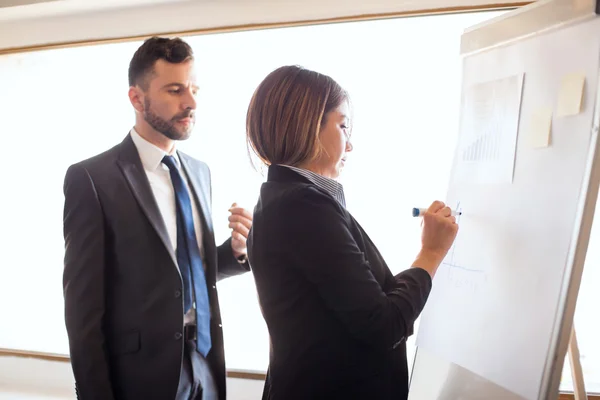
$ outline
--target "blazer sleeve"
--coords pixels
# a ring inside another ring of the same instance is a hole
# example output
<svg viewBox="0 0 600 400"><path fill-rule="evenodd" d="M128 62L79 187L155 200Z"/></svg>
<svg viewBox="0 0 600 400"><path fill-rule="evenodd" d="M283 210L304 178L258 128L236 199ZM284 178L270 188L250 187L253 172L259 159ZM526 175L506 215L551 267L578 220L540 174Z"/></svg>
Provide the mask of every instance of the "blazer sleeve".
<svg viewBox="0 0 600 400"><path fill-rule="evenodd" d="M105 288L104 233L103 212L92 180L87 170L81 166L75 165L69 168L66 174L64 185L65 200L63 222L65 249L63 285L65 304L65 320L69 341L71 362L76 383L78 398L86 400L114 400L106 354L105 339L102 326L105 312Z"/></svg>
<svg viewBox="0 0 600 400"><path fill-rule="evenodd" d="M231 238L229 238L221 245L217 247L218 273L217 280L221 280L230 277L242 274L248 272L250 269L248 261L241 263L234 257L231 245Z"/></svg>
<svg viewBox="0 0 600 400"><path fill-rule="evenodd" d="M370 265L354 239L351 230L351 217L334 199L312 187L306 187L299 190L286 202L280 213L280 222L286 224L285 231L289 254L294 258L293 265L300 269L302 274L314 285L324 304L355 338L374 348L385 350L393 348L410 334L414 323L425 304L431 288L431 280L426 271L418 268L412 268L394 277L394 283L384 290L371 273Z"/></svg>
<svg viewBox="0 0 600 400"><path fill-rule="evenodd" d="M407 289L411 286L418 285L416 286L427 288L424 293L424 297L414 299L418 301L416 315L412 322L406 326L406 333L405 338L407 338L414 333L414 323L424 307L432 286L432 280L430 275L426 270L416 267L405 270L394 276L388 268L386 272L387 274L385 283L383 289L386 293L391 293L400 289ZM423 305L419 305L421 301Z"/></svg>

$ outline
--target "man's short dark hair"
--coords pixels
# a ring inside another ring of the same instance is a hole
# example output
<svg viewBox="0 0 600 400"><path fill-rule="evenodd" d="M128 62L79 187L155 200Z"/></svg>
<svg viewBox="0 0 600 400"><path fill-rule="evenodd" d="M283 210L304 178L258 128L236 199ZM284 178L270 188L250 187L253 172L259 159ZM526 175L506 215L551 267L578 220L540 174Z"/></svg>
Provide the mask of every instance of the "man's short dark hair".
<svg viewBox="0 0 600 400"><path fill-rule="evenodd" d="M142 89L146 90L149 76L153 71L156 61L161 59L174 64L182 63L193 59L193 52L191 47L184 41L179 38L172 38L153 37L146 40L138 49L133 56L130 63L128 76L130 86L134 86L139 85Z"/></svg>

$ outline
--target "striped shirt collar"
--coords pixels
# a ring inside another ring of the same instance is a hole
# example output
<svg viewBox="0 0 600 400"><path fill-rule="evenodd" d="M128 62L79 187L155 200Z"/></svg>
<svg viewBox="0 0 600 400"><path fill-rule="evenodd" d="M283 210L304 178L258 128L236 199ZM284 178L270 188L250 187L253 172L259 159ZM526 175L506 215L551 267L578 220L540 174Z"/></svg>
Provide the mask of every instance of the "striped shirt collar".
<svg viewBox="0 0 600 400"><path fill-rule="evenodd" d="M292 166L286 165L281 164L281 165L294 171L303 176L320 188L324 190L337 200L343 207L346 207L344 193L342 184L332 179L323 176L308 170Z"/></svg>

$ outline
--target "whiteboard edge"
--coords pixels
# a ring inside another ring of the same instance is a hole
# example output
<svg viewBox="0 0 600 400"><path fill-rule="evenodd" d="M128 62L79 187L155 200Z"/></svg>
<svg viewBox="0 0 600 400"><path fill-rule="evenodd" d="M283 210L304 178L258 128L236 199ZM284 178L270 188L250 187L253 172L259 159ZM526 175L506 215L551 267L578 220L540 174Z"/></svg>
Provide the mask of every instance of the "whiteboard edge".
<svg viewBox="0 0 600 400"><path fill-rule="evenodd" d="M573 324L577 299L593 222L600 184L600 143L599 138L600 112L600 66L598 67L596 85L594 110L586 172L582 183L577 214L571 238L577 238L571 242L567 260L567 265L563 279L560 299L566 299L564 303L558 302L559 309L556 317L543 376L541 381L540 394L539 400L553 400L558 398L563 367L565 359L557 358L558 354L566 354ZM600 59L600 49L598 49L598 59Z"/></svg>
<svg viewBox="0 0 600 400"><path fill-rule="evenodd" d="M524 39L571 25L577 24L593 18L597 15L598 0L540 0L465 29L461 37L460 52L461 56L469 56L501 46L505 46Z"/></svg>

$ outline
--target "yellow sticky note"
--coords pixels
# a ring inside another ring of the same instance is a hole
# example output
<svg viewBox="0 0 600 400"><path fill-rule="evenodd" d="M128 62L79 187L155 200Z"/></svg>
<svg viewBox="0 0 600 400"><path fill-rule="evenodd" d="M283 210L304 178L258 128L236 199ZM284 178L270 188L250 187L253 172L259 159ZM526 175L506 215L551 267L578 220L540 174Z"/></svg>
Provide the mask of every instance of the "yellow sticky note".
<svg viewBox="0 0 600 400"><path fill-rule="evenodd" d="M531 146L537 148L549 147L551 140L552 112L551 108L539 108L531 115L527 129L527 137Z"/></svg>
<svg viewBox="0 0 600 400"><path fill-rule="evenodd" d="M578 73L572 73L563 77L560 88L558 100L557 113L557 117L562 117L580 114L582 105L585 81L585 75Z"/></svg>

